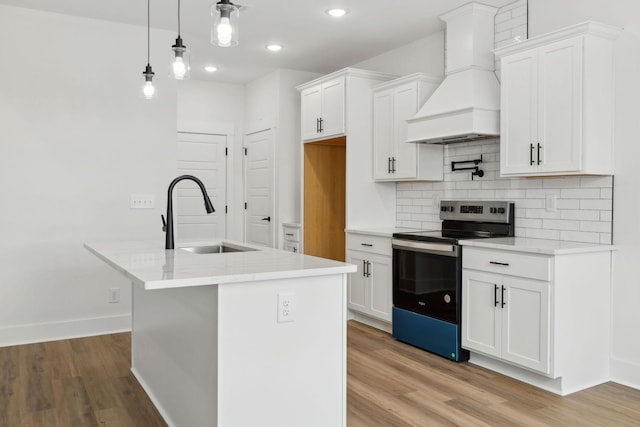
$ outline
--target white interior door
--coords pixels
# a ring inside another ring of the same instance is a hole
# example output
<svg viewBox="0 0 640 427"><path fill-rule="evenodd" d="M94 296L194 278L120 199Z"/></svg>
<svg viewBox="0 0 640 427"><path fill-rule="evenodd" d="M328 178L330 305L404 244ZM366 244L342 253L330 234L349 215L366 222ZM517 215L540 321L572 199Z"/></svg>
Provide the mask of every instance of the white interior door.
<svg viewBox="0 0 640 427"><path fill-rule="evenodd" d="M245 218L245 241L249 243L272 247L274 242L274 196L273 135L273 130L269 129L247 135L244 167L245 171L245 199L246 203Z"/></svg>
<svg viewBox="0 0 640 427"><path fill-rule="evenodd" d="M177 175L189 174L194 176L202 181L213 204L216 211L212 214L207 214L204 205L202 194L197 184L189 180L185 180L178 183L174 191L174 215L176 239L184 241L205 240L212 240L226 237L226 217L225 213L226 197L226 154L227 136L223 135L177 132Z"/></svg>

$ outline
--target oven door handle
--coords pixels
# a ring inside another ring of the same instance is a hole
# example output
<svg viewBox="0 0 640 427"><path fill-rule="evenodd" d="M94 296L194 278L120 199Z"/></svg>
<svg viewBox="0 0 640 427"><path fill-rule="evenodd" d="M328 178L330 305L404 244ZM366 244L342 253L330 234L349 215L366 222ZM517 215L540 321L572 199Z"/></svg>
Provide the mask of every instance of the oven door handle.
<svg viewBox="0 0 640 427"><path fill-rule="evenodd" d="M392 247L396 249L427 253L456 257L458 256L458 245L420 242L398 239L392 239Z"/></svg>

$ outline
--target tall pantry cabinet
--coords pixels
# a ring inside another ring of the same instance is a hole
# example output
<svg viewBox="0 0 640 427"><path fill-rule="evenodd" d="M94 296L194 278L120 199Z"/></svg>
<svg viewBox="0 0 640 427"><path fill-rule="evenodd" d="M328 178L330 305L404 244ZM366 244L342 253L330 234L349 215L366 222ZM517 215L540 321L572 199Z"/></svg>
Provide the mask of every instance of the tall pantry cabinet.
<svg viewBox="0 0 640 427"><path fill-rule="evenodd" d="M303 145L303 180L302 209L303 249L305 254L345 261L345 228L388 227L395 224L395 183L374 183L373 178L373 108L372 87L397 76L352 68L346 68L296 87L301 93L301 134Z"/></svg>

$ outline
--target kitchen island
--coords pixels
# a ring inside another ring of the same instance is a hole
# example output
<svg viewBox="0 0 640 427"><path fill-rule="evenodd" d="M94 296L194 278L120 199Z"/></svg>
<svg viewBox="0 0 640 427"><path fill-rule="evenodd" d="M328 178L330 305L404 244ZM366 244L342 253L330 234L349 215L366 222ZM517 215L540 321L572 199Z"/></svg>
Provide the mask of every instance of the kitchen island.
<svg viewBox="0 0 640 427"><path fill-rule="evenodd" d="M87 242L86 248L132 281L132 371L170 426L279 426L283 425L346 426L346 294L347 274L357 270L354 265L274 249L250 247L257 250L217 253L198 253L180 248L166 251L160 242ZM232 249L244 244L230 242Z"/></svg>

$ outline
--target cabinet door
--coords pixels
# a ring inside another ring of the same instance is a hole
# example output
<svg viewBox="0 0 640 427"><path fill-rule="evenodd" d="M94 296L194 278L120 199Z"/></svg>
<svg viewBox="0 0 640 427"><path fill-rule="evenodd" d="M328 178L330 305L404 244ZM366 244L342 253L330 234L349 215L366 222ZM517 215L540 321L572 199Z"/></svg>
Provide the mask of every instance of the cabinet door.
<svg viewBox="0 0 640 427"><path fill-rule="evenodd" d="M373 99L373 135L374 179L381 180L392 178L391 169L391 160L394 155L395 130L394 121L394 100L393 91L390 90L382 92L376 93Z"/></svg>
<svg viewBox="0 0 640 427"><path fill-rule="evenodd" d="M301 131L303 140L308 140L317 138L320 136L319 127L319 122L322 112L322 98L321 100L322 92L321 87L319 84L318 86L306 89L301 94Z"/></svg>
<svg viewBox="0 0 640 427"><path fill-rule="evenodd" d="M365 275L366 268L365 266L366 260L364 254L349 251L347 254L347 262L358 266L358 271L348 275L348 295L347 306L351 309L365 313L368 313L367 304L367 288L369 280Z"/></svg>
<svg viewBox="0 0 640 427"><path fill-rule="evenodd" d="M374 256L369 258L369 264L368 269L370 284L370 311L371 315L386 321L391 321L392 298L392 257Z"/></svg>
<svg viewBox="0 0 640 427"><path fill-rule="evenodd" d="M538 137L536 142L541 144L539 172L563 172L580 171L582 155L581 156L582 138L581 132L582 102L582 38L576 38L558 42L539 48L538 128L537 133Z"/></svg>
<svg viewBox="0 0 640 427"><path fill-rule="evenodd" d="M502 175L529 173L535 171L537 143L538 98L537 75L538 61L537 50L533 49L503 58L501 64L501 128L500 157L501 161L500 170ZM531 165L533 159L535 165Z"/></svg>
<svg viewBox="0 0 640 427"><path fill-rule="evenodd" d="M505 276L503 284L505 288L503 299L504 303L502 310L503 323L502 330L502 358L537 371L548 374L550 369L549 361L550 317L550 284L546 282L510 277Z"/></svg>
<svg viewBox="0 0 640 427"><path fill-rule="evenodd" d="M344 78L341 78L322 84L322 97L321 132L323 137L328 137L338 135L345 133L345 89Z"/></svg>
<svg viewBox="0 0 640 427"><path fill-rule="evenodd" d="M417 85L414 83L397 88L395 92L395 113L394 120L396 124L395 147L395 167L394 178L399 179L405 179L416 178L417 174L417 149L418 145L414 143L407 143L407 124L406 119L414 116L418 108L418 102Z"/></svg>
<svg viewBox="0 0 640 427"><path fill-rule="evenodd" d="M462 313L461 323L462 333L461 342L463 348L478 351L488 355L501 357L501 311L497 289L502 279L500 275L489 274L466 270L463 270L462 279Z"/></svg>
<svg viewBox="0 0 640 427"><path fill-rule="evenodd" d="M299 253L299 243L295 242L288 241L284 241L283 245L283 249L286 251L297 253Z"/></svg>

